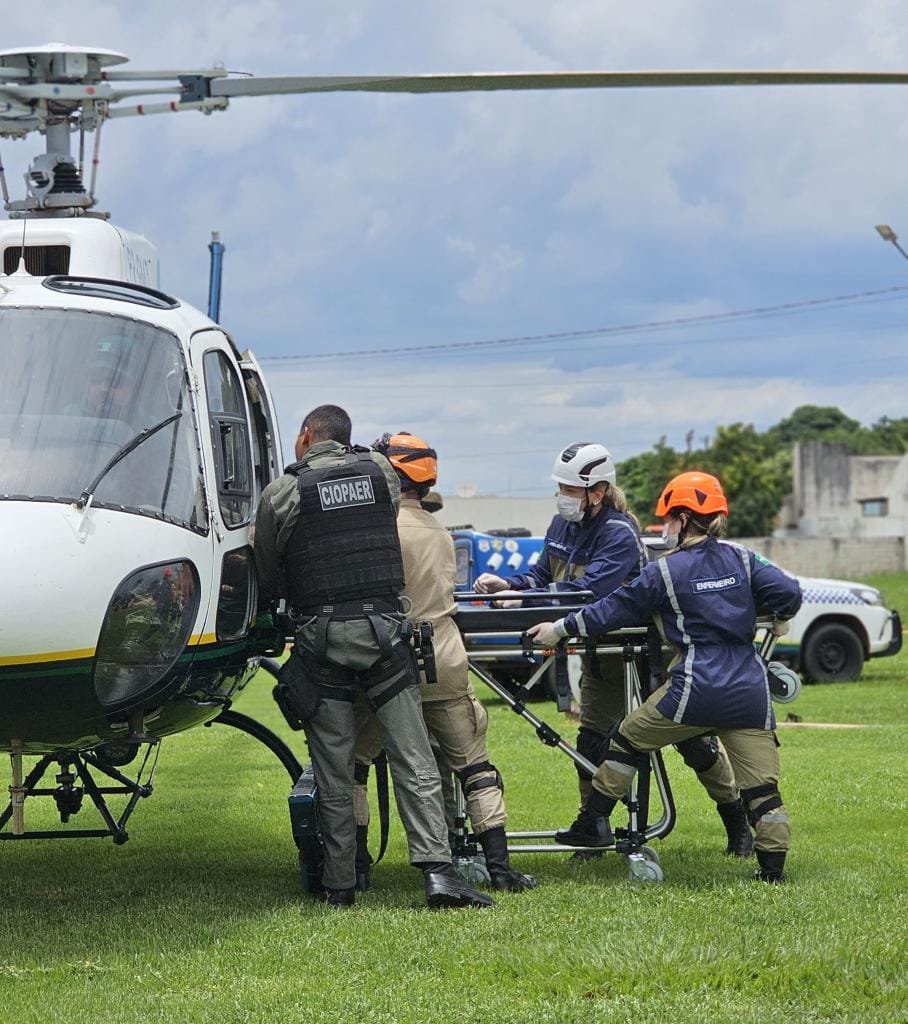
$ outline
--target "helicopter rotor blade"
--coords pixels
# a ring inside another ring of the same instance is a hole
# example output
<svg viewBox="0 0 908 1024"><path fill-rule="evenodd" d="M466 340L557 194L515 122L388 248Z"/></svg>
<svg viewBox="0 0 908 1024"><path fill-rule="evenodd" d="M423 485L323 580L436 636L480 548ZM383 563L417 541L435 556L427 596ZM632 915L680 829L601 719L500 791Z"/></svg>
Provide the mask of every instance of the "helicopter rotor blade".
<svg viewBox="0 0 908 1024"><path fill-rule="evenodd" d="M244 78L219 78L210 82L210 95L230 97L351 91L389 93L446 93L478 91L612 88L704 87L855 84L908 85L908 72L817 71L751 70L725 71L657 71L559 71L405 75L393 76L268 76Z"/></svg>

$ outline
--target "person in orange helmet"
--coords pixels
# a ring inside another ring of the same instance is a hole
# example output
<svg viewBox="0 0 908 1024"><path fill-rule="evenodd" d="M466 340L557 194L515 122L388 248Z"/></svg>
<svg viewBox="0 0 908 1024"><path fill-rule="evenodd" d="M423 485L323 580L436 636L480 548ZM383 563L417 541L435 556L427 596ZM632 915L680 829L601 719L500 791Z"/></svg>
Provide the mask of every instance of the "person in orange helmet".
<svg viewBox="0 0 908 1024"><path fill-rule="evenodd" d="M593 791L584 810L564 834L569 842L594 846L610 845L611 835L608 818L640 763L652 751L699 735L718 734L727 752L756 836L757 877L767 882L781 882L790 838L789 817L778 789L779 773L778 743L766 669L753 644L758 607L767 609L779 620L778 630L801 606L801 591L797 580L750 550L722 539L729 507L719 480L710 474L695 471L678 474L664 487L655 512L665 519L663 536L671 553L644 568L635 580L599 601L554 622L542 623L527 631L540 643L549 645L567 636L598 636L620 628L640 625L653 618L665 638L677 651L667 682L620 722L610 741L608 751L593 780Z"/></svg>
<svg viewBox="0 0 908 1024"><path fill-rule="evenodd" d="M412 604L409 614L413 621L429 621L433 624L437 683L421 685L423 716L430 733L437 742L444 764L458 776L475 836L482 849L493 889L515 892L536 888L534 877L515 871L510 864L505 831L506 819L502 779L495 765L490 762L486 741L488 714L475 696L470 680L466 651L454 618L455 553L452 538L438 520L421 506L421 501L435 484L437 473L436 453L424 440L404 431L393 435L386 434L372 446L388 459L400 479L401 497L398 524L405 578L404 594ZM370 761L378 754L381 745L366 722L356 747L356 777L360 787L354 795L360 844L364 842L369 813L364 787ZM360 845L357 875L365 876L369 867Z"/></svg>

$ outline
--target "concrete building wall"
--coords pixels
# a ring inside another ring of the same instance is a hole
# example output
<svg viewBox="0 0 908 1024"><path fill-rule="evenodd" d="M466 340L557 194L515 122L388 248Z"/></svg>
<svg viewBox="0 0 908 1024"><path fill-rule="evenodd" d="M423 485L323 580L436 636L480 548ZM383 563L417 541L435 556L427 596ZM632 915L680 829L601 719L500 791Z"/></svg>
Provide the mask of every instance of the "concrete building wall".
<svg viewBox="0 0 908 1024"><path fill-rule="evenodd" d="M858 538L844 538L824 537L809 538L792 536L785 538L740 538L735 541L761 554L783 568L797 575L805 576L848 579L880 573L904 571L908 568L906 553L906 541L904 537Z"/></svg>
<svg viewBox="0 0 908 1024"><path fill-rule="evenodd" d="M790 502L783 507L780 520L784 527L795 526L801 537L875 538L894 537L904 539L908 531L908 456L850 456L844 445L819 442L795 444L793 456L793 494ZM865 515L866 501L885 500L888 514L882 516Z"/></svg>

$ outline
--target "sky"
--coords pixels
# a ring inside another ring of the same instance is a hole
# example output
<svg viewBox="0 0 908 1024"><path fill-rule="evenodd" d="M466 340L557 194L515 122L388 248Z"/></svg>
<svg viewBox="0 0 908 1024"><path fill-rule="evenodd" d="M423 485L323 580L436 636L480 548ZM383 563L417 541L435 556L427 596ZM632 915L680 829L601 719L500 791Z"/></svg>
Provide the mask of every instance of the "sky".
<svg viewBox="0 0 908 1024"><path fill-rule="evenodd" d="M837 86L392 96L352 94L236 99L228 111L207 116L193 112L111 122L104 129L98 192L115 223L148 236L161 250L161 287L204 309L207 302L208 240L216 229L227 246L221 321L240 346L256 352L276 400L287 457L301 419L315 404L340 403L353 417L355 440L366 444L385 431L410 430L438 449L441 491L534 495L551 494L550 468L559 449L580 439L602 442L621 460L664 439L681 449L690 430L699 446L719 425L742 421L765 429L802 404L836 405L861 422L905 415L907 290L751 316L725 314L908 287L908 263L873 230L880 222L908 232L906 87ZM554 0L344 0L117 4L85 0L76 6L33 0L4 12L4 49L56 41L124 52L133 68L225 67L258 74L382 74L440 71L605 70L738 68L904 70L908 51L908 8L895 0L805 0L789 2ZM0 143L13 191L30 159L42 146L32 140Z"/></svg>

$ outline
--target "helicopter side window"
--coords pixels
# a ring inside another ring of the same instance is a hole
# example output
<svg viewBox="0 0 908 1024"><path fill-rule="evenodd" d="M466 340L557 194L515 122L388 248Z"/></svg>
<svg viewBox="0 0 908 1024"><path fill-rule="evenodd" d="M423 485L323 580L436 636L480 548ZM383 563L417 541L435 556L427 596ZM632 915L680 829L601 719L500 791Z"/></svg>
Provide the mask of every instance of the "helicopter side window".
<svg viewBox="0 0 908 1024"><path fill-rule="evenodd" d="M230 529L248 523L251 513L253 480L246 409L241 386L237 373L224 352L212 349L204 355L203 366L213 447L220 512L225 525Z"/></svg>
<svg viewBox="0 0 908 1024"><path fill-rule="evenodd" d="M220 585L216 621L216 634L219 641L231 640L243 636L248 632L254 612L256 600L255 574L251 547L246 546L225 553L222 564Z"/></svg>

